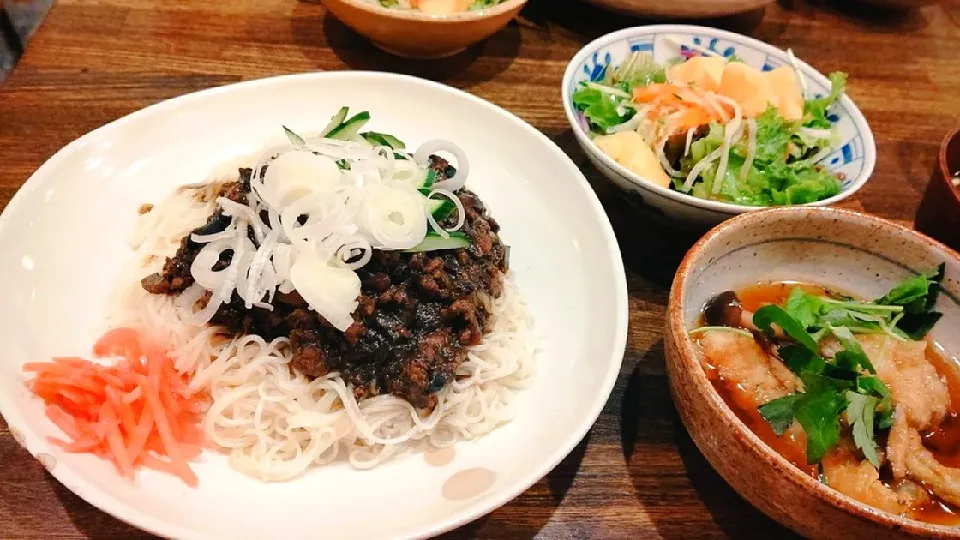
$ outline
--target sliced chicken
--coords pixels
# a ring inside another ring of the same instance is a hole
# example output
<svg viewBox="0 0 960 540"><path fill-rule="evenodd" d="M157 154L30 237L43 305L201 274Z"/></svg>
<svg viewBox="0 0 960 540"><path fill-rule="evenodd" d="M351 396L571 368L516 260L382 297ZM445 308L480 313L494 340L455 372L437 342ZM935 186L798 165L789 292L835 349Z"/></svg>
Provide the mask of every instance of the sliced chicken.
<svg viewBox="0 0 960 540"><path fill-rule="evenodd" d="M945 501L954 505L960 505L960 469L943 466L923 444L919 432L908 424L908 416L902 408L898 406L895 416L895 420L888 439L888 455L895 478L908 477L926 486L936 495Z"/></svg>
<svg viewBox="0 0 960 540"><path fill-rule="evenodd" d="M911 430L907 423L905 411L903 407L898 406L894 413L894 423L890 430L888 435L886 456L890 464L893 475L895 479L900 479L905 477L907 473L907 455L910 450L910 440Z"/></svg>
<svg viewBox="0 0 960 540"><path fill-rule="evenodd" d="M719 376L729 384L735 385L753 407L758 407L773 400L793 393L802 388L800 381L781 361L766 354L751 336L725 331L709 331L704 333L700 340L705 362L718 372Z"/></svg>
<svg viewBox="0 0 960 540"><path fill-rule="evenodd" d="M947 385L926 357L926 341L901 341L885 335L873 334L860 336L858 340L875 367L878 375L890 389L895 403L904 408L907 422L913 428L923 430L938 425L944 416L950 403L950 397Z"/></svg>
<svg viewBox="0 0 960 540"><path fill-rule="evenodd" d="M845 451L833 452L823 460L823 473L827 484L838 491L863 503L892 513L899 514L907 511L909 507L900 501L896 492L886 486L880 481L878 471L868 460L858 461L851 452Z"/></svg>

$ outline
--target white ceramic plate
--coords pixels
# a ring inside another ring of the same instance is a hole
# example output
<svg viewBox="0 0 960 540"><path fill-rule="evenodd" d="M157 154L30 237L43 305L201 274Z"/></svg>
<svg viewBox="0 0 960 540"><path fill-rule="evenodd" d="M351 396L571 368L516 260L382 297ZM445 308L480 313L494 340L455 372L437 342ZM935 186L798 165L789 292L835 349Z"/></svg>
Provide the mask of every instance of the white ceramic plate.
<svg viewBox="0 0 960 540"><path fill-rule="evenodd" d="M279 77L208 90L155 105L96 130L64 148L37 171L0 216L0 298L0 339L7 347L0 360L0 409L16 436L66 486L92 504L139 527L167 537L190 539L338 538L402 538L430 536L461 525L511 500L552 469L581 439L603 408L619 370L626 339L627 303L625 275L615 237L595 195L573 163L543 135L510 113L466 93L414 78L377 73L341 72ZM233 156L253 151L286 125L303 133L322 128L340 105L372 113L371 129L396 134L412 147L438 136L457 142L472 160L469 185L483 198L500 224L520 290L530 307L542 340L535 386L519 394L517 419L484 438L457 446L454 461L443 467L428 466L421 455L406 455L364 473L341 464L323 467L289 483L265 484L234 472L220 454L207 453L196 467L201 487L191 490L172 478L143 471L134 485L121 479L111 466L91 456L63 454L44 440L59 431L44 417L42 404L25 390L21 364L58 355L88 354L94 339L103 329L107 295L121 266L131 253L126 243L140 203L157 201L181 184L202 180L214 167ZM467 500L451 501L441 495L441 486L453 473L480 466L496 473L491 488Z"/></svg>

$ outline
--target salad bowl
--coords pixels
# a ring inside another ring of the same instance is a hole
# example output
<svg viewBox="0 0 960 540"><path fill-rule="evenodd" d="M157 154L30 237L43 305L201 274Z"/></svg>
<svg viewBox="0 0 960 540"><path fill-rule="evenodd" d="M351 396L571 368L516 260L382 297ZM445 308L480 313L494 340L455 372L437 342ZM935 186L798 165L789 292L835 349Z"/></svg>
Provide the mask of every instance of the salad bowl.
<svg viewBox="0 0 960 540"><path fill-rule="evenodd" d="M831 93L831 80L803 61L796 59L789 53L752 38L713 28L684 25L658 25L624 29L604 36L585 46L569 63L564 76L561 95L566 116L579 143L590 160L600 171L626 193L629 199L646 211L664 217L669 223L700 229L714 225L736 215L766 207L699 198L655 182L634 172L609 156L592 140L589 122L574 100L574 95L582 86L601 82L610 69L614 69L636 53L648 53L657 64L664 65L698 56L719 56L728 61L741 62L764 74L785 66L795 68L806 99L818 99ZM834 194L805 204L815 206L831 205L850 196L862 187L872 174L876 160L876 148L872 132L862 113L844 92L824 113L831 126L833 140L828 152L817 153L815 167L833 173L839 180L839 190Z"/></svg>
<svg viewBox="0 0 960 540"><path fill-rule="evenodd" d="M391 54L410 59L434 59L452 56L498 32L512 20L528 0L504 0L489 7L450 14L434 14L417 10L382 7L379 3L366 0L322 0L323 4L335 17L358 33L369 39L377 47Z"/></svg>

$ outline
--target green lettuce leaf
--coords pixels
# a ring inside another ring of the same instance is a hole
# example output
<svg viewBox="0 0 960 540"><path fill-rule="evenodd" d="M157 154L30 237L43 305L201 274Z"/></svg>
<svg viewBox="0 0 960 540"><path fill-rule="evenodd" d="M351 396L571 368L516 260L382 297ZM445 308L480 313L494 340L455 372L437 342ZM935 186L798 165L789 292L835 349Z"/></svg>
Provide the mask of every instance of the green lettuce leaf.
<svg viewBox="0 0 960 540"><path fill-rule="evenodd" d="M584 85L574 93L573 100L576 107L582 111L591 125L601 132L605 132L609 129L625 122L631 118L635 112L632 108L624 110L620 103L620 98L614 95L589 86Z"/></svg>
<svg viewBox="0 0 960 540"><path fill-rule="evenodd" d="M834 72L829 75L829 79L831 83L831 91L827 96L806 100L804 104L803 126L813 128L829 129L833 126L828 117L830 107L835 103L844 92L846 87L847 75L842 72Z"/></svg>

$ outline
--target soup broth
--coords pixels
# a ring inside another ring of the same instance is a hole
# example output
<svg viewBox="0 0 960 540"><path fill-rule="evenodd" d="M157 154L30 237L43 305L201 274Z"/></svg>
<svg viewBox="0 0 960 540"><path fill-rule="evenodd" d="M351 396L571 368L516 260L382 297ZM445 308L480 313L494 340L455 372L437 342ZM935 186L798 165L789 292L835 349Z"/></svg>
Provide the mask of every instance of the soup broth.
<svg viewBox="0 0 960 540"><path fill-rule="evenodd" d="M765 443L809 476L824 481L823 464L808 464L805 435L798 429L787 429L780 436L758 410L755 385L746 383L742 380L730 380L724 377L721 370L703 348L706 332L693 335L704 352L701 358L706 374L721 397L740 419ZM960 365L932 341L927 341L926 358L936 371L937 376L946 385L950 399L947 413L935 428L920 432L923 445L942 465L960 470L960 404ZM849 296L815 284L785 281L757 283L735 292L742 311L752 313L769 304L783 305L793 290L797 288L814 295L849 300ZM910 506L902 514L915 519L938 524L960 525L960 510L937 496L936 492L920 482L927 495L919 498L924 502ZM901 486L894 478L889 461L884 461L878 470L880 482L892 492L898 492ZM825 460L832 459L846 451L844 447L850 447L850 428L841 432L841 444ZM888 431L884 430L877 434L877 444L882 451L887 448ZM784 364L766 348L769 361ZM711 331L711 322L701 319L701 327ZM872 503L851 493L846 493L867 503ZM753 333L758 342L762 340L754 328ZM742 336L748 335L741 329L735 332Z"/></svg>

